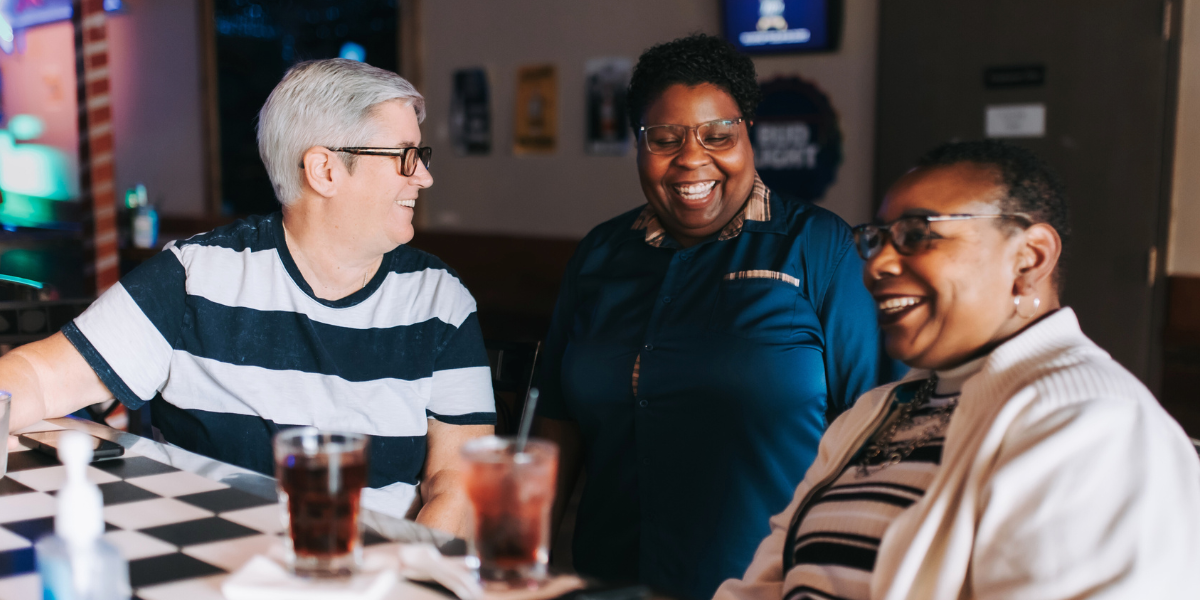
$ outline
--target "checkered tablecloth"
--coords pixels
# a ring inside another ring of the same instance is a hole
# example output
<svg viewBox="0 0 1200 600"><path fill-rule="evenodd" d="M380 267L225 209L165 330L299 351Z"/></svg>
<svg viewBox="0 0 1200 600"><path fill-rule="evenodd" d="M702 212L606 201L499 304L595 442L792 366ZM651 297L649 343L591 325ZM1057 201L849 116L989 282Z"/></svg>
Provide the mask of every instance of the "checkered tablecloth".
<svg viewBox="0 0 1200 600"><path fill-rule="evenodd" d="M129 561L130 579L136 597L145 600L172 600L220 598L219 582L257 554L266 554L271 545L280 543L283 528L282 511L276 500L261 497L128 451L123 458L96 462L89 467L89 478L99 485L104 501L105 537ZM41 599L40 580L35 572L34 541L52 531L56 504L54 495L65 483L65 467L47 455L9 443L8 475L0 480L0 600ZM387 541L373 534L364 538L365 546Z"/></svg>

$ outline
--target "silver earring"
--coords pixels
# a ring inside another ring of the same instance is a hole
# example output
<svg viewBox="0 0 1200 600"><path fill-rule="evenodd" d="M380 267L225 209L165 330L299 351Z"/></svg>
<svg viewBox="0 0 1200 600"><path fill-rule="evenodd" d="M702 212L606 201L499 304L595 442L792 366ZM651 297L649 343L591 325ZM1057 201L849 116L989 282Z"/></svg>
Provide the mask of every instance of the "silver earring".
<svg viewBox="0 0 1200 600"><path fill-rule="evenodd" d="M1014 296L1014 313L1018 316L1025 319L1029 319L1035 316L1040 308L1040 298L1035 294L1032 299L1033 311L1028 314L1022 314L1021 309L1023 295Z"/></svg>

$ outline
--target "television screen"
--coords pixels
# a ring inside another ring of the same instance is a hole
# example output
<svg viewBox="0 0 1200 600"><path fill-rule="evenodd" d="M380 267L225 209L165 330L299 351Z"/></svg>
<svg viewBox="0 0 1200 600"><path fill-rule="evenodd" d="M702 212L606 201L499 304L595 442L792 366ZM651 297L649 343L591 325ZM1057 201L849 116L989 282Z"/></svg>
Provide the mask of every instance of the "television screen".
<svg viewBox="0 0 1200 600"><path fill-rule="evenodd" d="M34 26L70 19L72 12L72 0L0 0L0 21L4 21L13 30L18 30ZM121 6L121 0L104 0L103 4L105 9L109 11L119 10Z"/></svg>
<svg viewBox="0 0 1200 600"><path fill-rule="evenodd" d="M724 0L724 31L726 39L741 51L749 53L781 53L836 50L840 31L842 4L840 0Z"/></svg>

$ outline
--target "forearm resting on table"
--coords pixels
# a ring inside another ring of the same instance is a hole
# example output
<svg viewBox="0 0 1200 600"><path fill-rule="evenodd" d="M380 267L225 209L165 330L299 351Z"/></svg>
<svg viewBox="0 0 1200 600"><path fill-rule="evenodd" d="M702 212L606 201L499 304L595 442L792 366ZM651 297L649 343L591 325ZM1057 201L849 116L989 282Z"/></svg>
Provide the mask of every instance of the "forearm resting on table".
<svg viewBox="0 0 1200 600"><path fill-rule="evenodd" d="M427 453L423 478L420 488L422 506L416 518L417 523L449 532L459 537L466 537L469 533L471 505L466 490L466 475L460 453L462 445L471 439L493 434L495 428L491 425L452 425L431 418L428 422Z"/></svg>
<svg viewBox="0 0 1200 600"><path fill-rule="evenodd" d="M111 394L84 359L62 333L56 333L47 339L21 346L0 357L0 389L12 394L10 430L17 430L47 418L61 417L91 404L112 398Z"/></svg>
<svg viewBox="0 0 1200 600"><path fill-rule="evenodd" d="M469 534L471 505L465 487L466 474L456 470L441 470L424 481L420 486L423 504L415 520L422 525L451 533L460 538L466 538Z"/></svg>

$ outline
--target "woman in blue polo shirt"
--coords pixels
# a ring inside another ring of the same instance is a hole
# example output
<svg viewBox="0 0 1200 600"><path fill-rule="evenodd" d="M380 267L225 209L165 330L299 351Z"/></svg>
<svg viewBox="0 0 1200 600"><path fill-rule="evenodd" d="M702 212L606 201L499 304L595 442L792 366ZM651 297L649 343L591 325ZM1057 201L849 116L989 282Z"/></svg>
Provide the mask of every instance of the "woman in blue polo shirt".
<svg viewBox="0 0 1200 600"><path fill-rule="evenodd" d="M655 46L640 56L627 97L638 145L638 172L647 204L596 227L581 243L565 275L546 348L538 422L540 434L561 444L560 500L565 499L582 466L588 474L575 530L574 567L581 573L616 581L641 581L679 598L708 599L723 579L741 576L768 529L768 517L784 509L812 461L829 416L843 410L862 393L899 375L881 352L873 302L865 290L849 227L834 214L813 205L779 199L757 177L748 131L760 96L753 63L719 38L698 35Z"/></svg>

